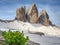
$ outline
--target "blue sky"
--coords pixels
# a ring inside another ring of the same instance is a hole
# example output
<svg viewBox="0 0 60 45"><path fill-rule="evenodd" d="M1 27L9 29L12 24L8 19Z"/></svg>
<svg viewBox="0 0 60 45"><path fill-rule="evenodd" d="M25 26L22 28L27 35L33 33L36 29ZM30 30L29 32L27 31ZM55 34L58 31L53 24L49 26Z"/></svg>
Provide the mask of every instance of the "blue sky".
<svg viewBox="0 0 60 45"><path fill-rule="evenodd" d="M6 20L14 19L16 14L17 13L15 13L17 8L21 7L23 5L24 6L25 5L28 9L29 7L32 3L35 3L37 6L39 12L43 9L45 9L49 15L50 16L50 20L54 23L52 24L60 25L60 0L0 0L0 19L8 19Z"/></svg>

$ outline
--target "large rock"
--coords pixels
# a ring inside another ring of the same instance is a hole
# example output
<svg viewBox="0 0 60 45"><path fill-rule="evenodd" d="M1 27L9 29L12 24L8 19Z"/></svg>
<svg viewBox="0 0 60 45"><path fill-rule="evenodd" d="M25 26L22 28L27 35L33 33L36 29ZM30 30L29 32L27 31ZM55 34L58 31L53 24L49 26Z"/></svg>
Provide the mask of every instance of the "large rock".
<svg viewBox="0 0 60 45"><path fill-rule="evenodd" d="M44 10L43 9L40 13L40 16L38 20L39 22L40 23L44 25L46 25L46 26L51 24L51 20L50 22L49 17L46 11Z"/></svg>
<svg viewBox="0 0 60 45"><path fill-rule="evenodd" d="M30 23L37 23L38 17L38 12L37 8L35 4L32 4L30 8L28 9L27 14L27 18Z"/></svg>
<svg viewBox="0 0 60 45"><path fill-rule="evenodd" d="M25 9L25 7L23 5L22 7L16 10L16 15L15 19L18 20L22 21L26 21Z"/></svg>

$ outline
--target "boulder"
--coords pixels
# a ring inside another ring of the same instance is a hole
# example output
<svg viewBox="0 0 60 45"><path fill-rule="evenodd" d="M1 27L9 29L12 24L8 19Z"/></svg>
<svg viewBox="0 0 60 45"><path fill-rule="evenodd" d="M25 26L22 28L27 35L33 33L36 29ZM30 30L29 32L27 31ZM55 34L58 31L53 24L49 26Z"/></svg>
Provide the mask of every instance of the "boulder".
<svg viewBox="0 0 60 45"><path fill-rule="evenodd" d="M15 20L17 20L24 21L25 23L26 19L25 8L23 5L22 7L17 9L16 11L16 15Z"/></svg>
<svg viewBox="0 0 60 45"><path fill-rule="evenodd" d="M48 25L50 25L51 21L50 22L49 17L46 11L44 10L43 9L40 13L40 15L38 21L40 23L47 26Z"/></svg>
<svg viewBox="0 0 60 45"><path fill-rule="evenodd" d="M28 10L27 11L27 16L28 22L33 23L37 23L38 17L38 12L37 8L35 4L32 4Z"/></svg>

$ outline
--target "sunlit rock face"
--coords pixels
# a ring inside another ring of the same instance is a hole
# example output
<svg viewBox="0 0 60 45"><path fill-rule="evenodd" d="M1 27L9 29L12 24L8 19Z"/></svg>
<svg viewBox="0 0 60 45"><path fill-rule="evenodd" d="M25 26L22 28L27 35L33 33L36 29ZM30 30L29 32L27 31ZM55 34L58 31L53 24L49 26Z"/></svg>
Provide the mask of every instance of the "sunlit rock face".
<svg viewBox="0 0 60 45"><path fill-rule="evenodd" d="M44 25L50 25L51 24L51 20L50 22L49 17L46 11L44 10L43 9L40 13L40 18L39 16L38 22Z"/></svg>
<svg viewBox="0 0 60 45"><path fill-rule="evenodd" d="M32 4L28 10L27 11L27 18L30 23L37 23L38 17L38 12L37 8L35 4Z"/></svg>
<svg viewBox="0 0 60 45"><path fill-rule="evenodd" d="M17 9L16 11L16 15L15 19L17 20L24 21L25 23L26 19L25 11L25 7L23 5L22 7Z"/></svg>
<svg viewBox="0 0 60 45"><path fill-rule="evenodd" d="M16 15L15 20L19 20L24 22L28 21L26 22L33 23L40 23L47 26L50 25L52 25L51 20L50 22L49 17L46 11L47 10L43 10L39 13L41 14L38 14L38 10L36 6L36 4L33 4L26 10L25 6L23 6L17 9L16 11ZM40 16L39 17L39 15L40 15Z"/></svg>

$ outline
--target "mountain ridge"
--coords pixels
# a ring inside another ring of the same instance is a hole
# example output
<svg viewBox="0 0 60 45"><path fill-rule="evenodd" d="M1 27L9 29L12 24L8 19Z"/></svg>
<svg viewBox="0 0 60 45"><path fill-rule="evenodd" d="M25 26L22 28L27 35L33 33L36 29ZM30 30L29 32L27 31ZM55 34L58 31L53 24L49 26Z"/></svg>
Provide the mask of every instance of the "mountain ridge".
<svg viewBox="0 0 60 45"><path fill-rule="evenodd" d="M28 21L30 23L40 23L47 26L49 25L53 25L51 21L49 20L49 16L46 11L47 10L43 10L39 13L41 14L38 14L38 10L36 6L37 5L33 3L28 9L28 11L25 6L21 7L16 10L16 16L15 20L19 20L24 22ZM41 16L38 16L39 15Z"/></svg>
<svg viewBox="0 0 60 45"><path fill-rule="evenodd" d="M16 9L16 14L15 19L11 20L4 20L0 19L1 22L12 22L16 20L20 21L27 22L34 24L38 24L38 23L46 26L50 26L48 25L54 26L54 23L53 25L51 21L50 21L48 13L47 14L46 10L42 9L43 10L39 13L41 14L38 14L38 10L36 6L37 5L33 3L28 9L28 11L25 6L21 6L21 7Z"/></svg>

